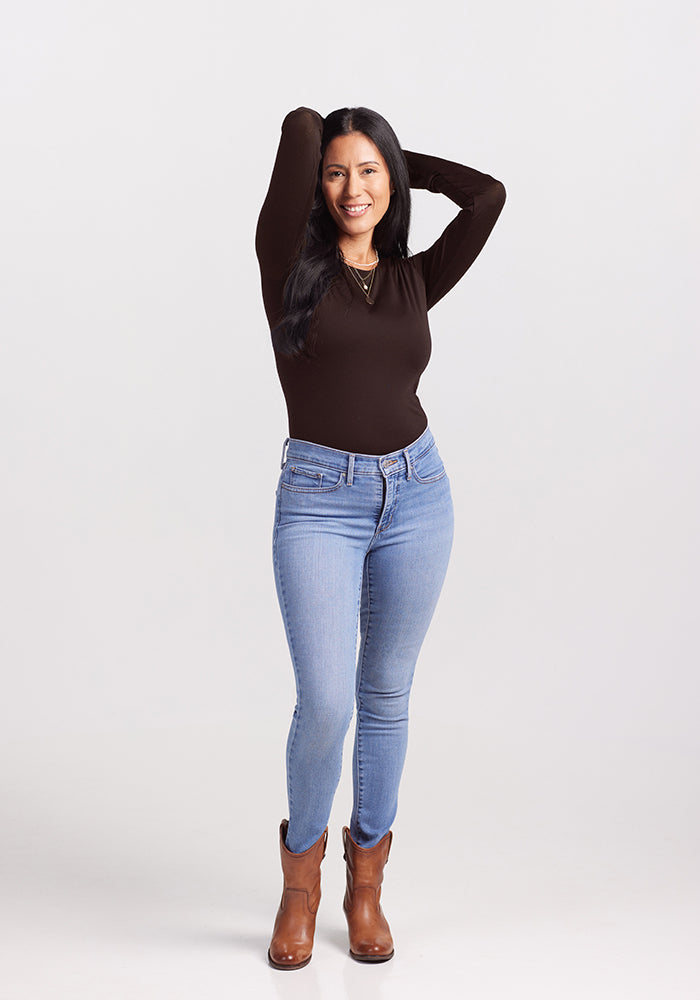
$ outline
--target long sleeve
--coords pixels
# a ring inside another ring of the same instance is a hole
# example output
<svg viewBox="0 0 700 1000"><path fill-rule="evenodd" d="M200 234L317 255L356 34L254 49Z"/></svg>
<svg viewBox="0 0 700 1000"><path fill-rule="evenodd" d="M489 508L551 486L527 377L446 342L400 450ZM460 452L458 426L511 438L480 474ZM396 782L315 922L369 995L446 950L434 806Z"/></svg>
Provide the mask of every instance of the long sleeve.
<svg viewBox="0 0 700 1000"><path fill-rule="evenodd" d="M283 121L280 141L268 191L259 216L256 230L255 245L261 272L263 298L270 325L274 327L282 318L284 286L304 232L313 203L318 177L323 120L318 112L302 107L290 112Z"/></svg>
<svg viewBox="0 0 700 1000"><path fill-rule="evenodd" d="M489 175L463 165L436 157L404 150L408 167L411 187L443 194L456 204L461 210L431 247L413 257L422 270L426 286L428 310L434 305L457 283L474 261L485 244L505 203L506 194L504 185Z"/></svg>

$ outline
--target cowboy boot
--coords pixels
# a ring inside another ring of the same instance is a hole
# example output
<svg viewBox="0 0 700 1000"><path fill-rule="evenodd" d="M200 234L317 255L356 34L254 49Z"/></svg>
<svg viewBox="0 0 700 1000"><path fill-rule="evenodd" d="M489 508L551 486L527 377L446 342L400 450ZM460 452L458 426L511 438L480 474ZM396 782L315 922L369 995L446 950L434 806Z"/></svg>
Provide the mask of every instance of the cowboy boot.
<svg viewBox="0 0 700 1000"><path fill-rule="evenodd" d="M346 863L347 886L343 906L348 924L351 957L359 961L368 962L385 962L394 956L393 942L390 930L380 904L381 887L384 867L387 861L393 836L390 830L373 848L363 848L356 844L352 838L348 827L343 827L344 855Z"/></svg>
<svg viewBox="0 0 700 1000"><path fill-rule="evenodd" d="M271 943L268 952L269 963L276 969L299 969L308 964L311 959L317 911L321 897L320 880L320 865L325 856L328 832L327 827L317 842L299 855L291 852L284 845L289 821L283 820L280 826L280 849L283 874L283 893L275 921Z"/></svg>

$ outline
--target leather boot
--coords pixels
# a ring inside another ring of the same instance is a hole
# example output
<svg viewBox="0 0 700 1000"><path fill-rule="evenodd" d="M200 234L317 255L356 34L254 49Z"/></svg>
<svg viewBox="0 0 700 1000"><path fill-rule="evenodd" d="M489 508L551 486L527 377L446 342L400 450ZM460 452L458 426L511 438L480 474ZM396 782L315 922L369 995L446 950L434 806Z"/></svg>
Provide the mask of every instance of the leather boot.
<svg viewBox="0 0 700 1000"><path fill-rule="evenodd" d="M385 962L394 956L394 948L391 933L380 904L381 887L384 867L387 861L393 836L391 830L373 848L363 848L356 844L352 838L348 827L343 827L343 834L346 864L347 886L343 906L348 924L351 957L359 961L368 962Z"/></svg>
<svg viewBox="0 0 700 1000"><path fill-rule="evenodd" d="M311 959L317 911L321 899L320 878L320 865L325 856L328 833L328 827L316 843L302 853L296 854L289 851L285 843L288 821L283 819L280 826L280 849L283 874L283 891L273 930L272 940L268 952L268 961L276 969L298 969L307 965Z"/></svg>

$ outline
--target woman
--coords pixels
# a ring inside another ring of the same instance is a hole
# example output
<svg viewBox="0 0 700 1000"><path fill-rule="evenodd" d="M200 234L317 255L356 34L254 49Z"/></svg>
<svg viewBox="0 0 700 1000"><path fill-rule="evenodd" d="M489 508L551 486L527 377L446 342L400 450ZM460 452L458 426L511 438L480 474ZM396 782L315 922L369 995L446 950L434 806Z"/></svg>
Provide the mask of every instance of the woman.
<svg viewBox="0 0 700 1000"><path fill-rule="evenodd" d="M298 969L310 961L331 806L340 775L344 738L356 704L357 717L353 759L354 804L349 826L342 829L348 882L344 900L352 958L380 963L394 956L392 937L378 899L389 850L407 739L408 700L415 664L444 580L452 541L453 513L449 481L415 390L432 348L426 312L460 279L483 247L505 202L505 188L491 176L443 159L402 150L393 130L381 116L366 108L340 109L325 117L301 107L286 116L271 182L258 222L256 241L264 301L290 421L277 493L273 546L275 581L295 674L297 698L287 745L288 819L279 826L284 886L268 956L275 969ZM410 187L441 192L461 210L430 249L409 257Z"/></svg>

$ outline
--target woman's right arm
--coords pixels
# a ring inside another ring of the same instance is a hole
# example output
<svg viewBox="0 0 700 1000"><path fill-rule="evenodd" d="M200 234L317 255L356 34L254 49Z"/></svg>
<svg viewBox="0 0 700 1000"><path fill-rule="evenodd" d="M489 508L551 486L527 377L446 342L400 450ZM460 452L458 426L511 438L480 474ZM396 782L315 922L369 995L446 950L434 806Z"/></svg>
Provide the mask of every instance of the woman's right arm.
<svg viewBox="0 0 700 1000"><path fill-rule="evenodd" d="M282 319L284 285L301 242L312 206L317 185L323 120L316 111L302 107L288 113L282 124L282 133L268 191L258 219L255 241L256 252L260 266L264 304L272 328Z"/></svg>

